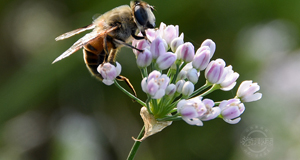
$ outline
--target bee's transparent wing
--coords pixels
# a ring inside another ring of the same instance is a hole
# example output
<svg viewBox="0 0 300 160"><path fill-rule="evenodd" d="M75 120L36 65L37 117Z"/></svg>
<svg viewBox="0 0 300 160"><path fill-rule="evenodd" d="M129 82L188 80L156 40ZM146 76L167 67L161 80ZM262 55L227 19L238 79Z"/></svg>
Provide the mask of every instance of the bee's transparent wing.
<svg viewBox="0 0 300 160"><path fill-rule="evenodd" d="M95 27L95 25L94 24L90 24L90 25L80 28L74 30L63 34L55 38L56 41L62 40L70 37L85 31L88 30L94 29Z"/></svg>
<svg viewBox="0 0 300 160"><path fill-rule="evenodd" d="M73 53L77 51L83 47L83 45L90 41L99 36L99 33L95 32L93 32L86 34L86 35L78 40L67 50L58 57L52 62L52 64L71 55Z"/></svg>
<svg viewBox="0 0 300 160"><path fill-rule="evenodd" d="M109 28L111 29L103 30L94 30L90 33L87 34L83 37L78 40L67 50L53 61L52 64L65 58L69 56L80 49L86 44L90 41L98 37L104 37L110 32L118 28L117 26L113 27Z"/></svg>

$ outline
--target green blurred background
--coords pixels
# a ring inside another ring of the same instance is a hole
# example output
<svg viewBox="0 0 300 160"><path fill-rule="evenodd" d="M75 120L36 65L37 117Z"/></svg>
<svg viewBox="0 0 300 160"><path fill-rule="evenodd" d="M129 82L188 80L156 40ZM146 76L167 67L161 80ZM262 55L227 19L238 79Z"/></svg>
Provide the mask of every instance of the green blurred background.
<svg viewBox="0 0 300 160"><path fill-rule="evenodd" d="M92 160L103 159L108 160L125 159L133 143L132 136L136 137L143 124L139 115L140 105L135 103L114 86L107 86L93 78L87 70L83 61L81 51L51 66L52 61L84 34L78 35L63 41L56 42L54 38L63 33L90 24L94 15L103 13L117 6L130 3L129 1L119 0L110 1L103 0L0 0L0 47L1 51L0 66L0 160ZM147 2L155 7L155 13L158 25L162 22L169 24L179 25L180 33L184 32L185 40L193 43L197 49L205 39L210 38L217 44L217 49L213 59L222 58L240 74L239 82L251 79L260 84L263 95L263 99L257 102L247 103L245 112L242 116L242 121L236 125L230 125L219 119L203 123L203 127L190 126L182 121L175 122L160 133L146 139L139 149L135 159L150 160L196 160L209 160L272 159L280 160L284 159L293 160L300 158L300 105L300 69L299 38L300 22L300 0L244 0L148 0ZM255 158L244 153L241 146L240 138L246 128L253 125L264 126L272 133L273 143L272 150L264 156ZM146 97L140 89L139 69L136 67L134 54L127 48L123 48L117 59L123 67L122 74L129 78L136 89L139 96L143 101ZM217 91L209 96L215 100L229 99L235 95L237 86L233 91L225 92ZM198 85L204 82L202 74Z"/></svg>

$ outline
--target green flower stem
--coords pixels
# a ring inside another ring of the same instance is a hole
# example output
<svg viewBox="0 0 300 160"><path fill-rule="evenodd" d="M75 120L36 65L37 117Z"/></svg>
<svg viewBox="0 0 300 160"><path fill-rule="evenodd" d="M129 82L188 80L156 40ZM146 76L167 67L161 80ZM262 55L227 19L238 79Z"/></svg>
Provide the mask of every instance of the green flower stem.
<svg viewBox="0 0 300 160"><path fill-rule="evenodd" d="M177 115L175 116L176 115L172 116L167 116L163 118L158 118L155 120L160 121L175 121L182 120L182 117Z"/></svg>
<svg viewBox="0 0 300 160"><path fill-rule="evenodd" d="M127 160L133 160L141 143L141 141L135 141L133 145L127 158ZM137 140L141 139L143 137L144 129L145 131L145 126L143 126L143 127L139 134L137 138Z"/></svg>
<svg viewBox="0 0 300 160"><path fill-rule="evenodd" d="M220 85L218 84L214 84L211 88L202 94L198 96L200 96L203 97L218 89L220 89Z"/></svg>
<svg viewBox="0 0 300 160"><path fill-rule="evenodd" d="M142 68L140 69L142 74L142 78L144 78L148 76L147 68Z"/></svg>
<svg viewBox="0 0 300 160"><path fill-rule="evenodd" d="M150 108L149 103L151 99L151 98L148 94L148 97L146 101L146 107L149 113L153 114Z"/></svg>
<svg viewBox="0 0 300 160"><path fill-rule="evenodd" d="M152 112L155 116L158 112L158 108L159 110L158 106L157 101L156 99L151 99L152 107Z"/></svg>
<svg viewBox="0 0 300 160"><path fill-rule="evenodd" d="M171 82L171 83L175 84L177 77L179 73L179 66L180 65L176 64L176 72L174 76L172 77Z"/></svg>
<svg viewBox="0 0 300 160"><path fill-rule="evenodd" d="M141 100L133 95L121 86L118 84L117 80L114 80L114 84L122 91L131 98L135 100L137 102L143 106L146 106L146 103Z"/></svg>
<svg viewBox="0 0 300 160"><path fill-rule="evenodd" d="M207 81L205 82L207 83L192 93L189 97L189 98L193 97L197 95L205 89L212 85L212 84Z"/></svg>
<svg viewBox="0 0 300 160"><path fill-rule="evenodd" d="M215 102L215 106L216 106L220 105L221 102Z"/></svg>
<svg viewBox="0 0 300 160"><path fill-rule="evenodd" d="M185 61L180 67L179 72L185 67L187 63Z"/></svg>

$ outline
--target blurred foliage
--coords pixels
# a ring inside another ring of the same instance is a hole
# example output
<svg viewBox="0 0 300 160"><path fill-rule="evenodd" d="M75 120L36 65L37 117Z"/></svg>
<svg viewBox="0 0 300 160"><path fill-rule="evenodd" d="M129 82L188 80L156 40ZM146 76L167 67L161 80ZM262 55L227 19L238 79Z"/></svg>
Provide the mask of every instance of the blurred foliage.
<svg viewBox="0 0 300 160"><path fill-rule="evenodd" d="M117 0L112 1L94 0L77 1L69 0L39 0L1 0L0 5L0 47L1 51L0 68L1 75L0 84L0 160L27 160L50 159L54 160L125 159L133 143L132 136L136 137L143 125L139 115L140 104L134 103L114 86L106 86L89 75L86 68L80 51L69 57L51 66L52 61L76 41L82 34L60 42L55 42L54 38L63 33L86 25L91 23L93 15L100 14L120 5L129 4L129 1ZM248 79L252 79L260 84L264 95L262 101L246 104L246 110L242 118L242 122L236 125L230 125L225 123L220 119L209 122L205 122L203 127L190 126L182 121L174 123L160 133L146 139L142 144L135 159L151 160L156 159L208 159L212 160L241 159L252 159L242 153L239 143L240 134L247 125L255 123L267 126L273 131L275 142L273 151L263 159L299 159L299 139L295 138L299 130L300 119L299 100L296 96L300 90L299 83L295 82L299 76L299 34L300 25L299 12L300 1L296 0L281 1L277 0L249 0L245 1L229 0L149 0L148 3L155 6L155 13L158 25L162 22L169 24L179 25L180 32L184 32L185 40L193 43L196 48L207 38L214 40L217 45L217 50L213 58L223 58L227 64L233 65L233 69L241 75L238 82ZM146 97L140 89L140 78L136 75L139 71L135 64L135 56L129 48L122 48L117 60L123 65L122 74L129 78L135 87L140 98L144 101ZM216 100L229 99L235 95L235 90L230 92L217 92L211 95Z"/></svg>

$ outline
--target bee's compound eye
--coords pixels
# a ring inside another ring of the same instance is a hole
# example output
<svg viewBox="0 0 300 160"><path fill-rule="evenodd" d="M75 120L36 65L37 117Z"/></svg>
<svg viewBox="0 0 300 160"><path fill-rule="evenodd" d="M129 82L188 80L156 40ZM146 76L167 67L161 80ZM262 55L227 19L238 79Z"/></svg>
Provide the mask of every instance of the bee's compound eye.
<svg viewBox="0 0 300 160"><path fill-rule="evenodd" d="M134 15L136 19L136 20L140 25L145 26L146 22L147 24L147 20L148 18L147 13L144 8L140 6L136 6L135 9Z"/></svg>

